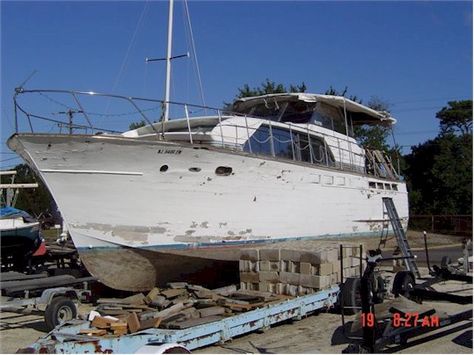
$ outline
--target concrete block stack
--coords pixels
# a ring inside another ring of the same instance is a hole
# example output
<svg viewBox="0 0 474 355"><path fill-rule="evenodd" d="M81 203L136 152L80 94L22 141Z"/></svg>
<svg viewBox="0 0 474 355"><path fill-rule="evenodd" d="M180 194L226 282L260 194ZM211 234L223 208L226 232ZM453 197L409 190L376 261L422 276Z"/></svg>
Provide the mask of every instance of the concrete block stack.
<svg viewBox="0 0 474 355"><path fill-rule="evenodd" d="M312 251L291 249L242 249L239 262L240 276L240 289L245 290L271 292L277 294L295 296L303 295L326 289L339 283L341 279L341 269L340 262L343 257L344 271L344 278L359 276L359 246L344 247L341 256L338 243L333 245L319 247Z"/></svg>

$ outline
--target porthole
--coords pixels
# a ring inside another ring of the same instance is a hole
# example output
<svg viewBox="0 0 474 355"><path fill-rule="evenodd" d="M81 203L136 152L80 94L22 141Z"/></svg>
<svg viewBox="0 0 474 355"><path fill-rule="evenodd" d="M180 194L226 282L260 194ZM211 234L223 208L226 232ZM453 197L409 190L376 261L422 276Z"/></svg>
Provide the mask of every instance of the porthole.
<svg viewBox="0 0 474 355"><path fill-rule="evenodd" d="M228 176L232 174L233 169L230 167L222 166L218 166L215 171L216 175L221 176Z"/></svg>
<svg viewBox="0 0 474 355"><path fill-rule="evenodd" d="M201 171L201 168L197 167L193 167L189 168L189 171L192 172L197 172Z"/></svg>
<svg viewBox="0 0 474 355"><path fill-rule="evenodd" d="M160 168L160 172L166 172L168 169L169 168L168 165L162 165Z"/></svg>

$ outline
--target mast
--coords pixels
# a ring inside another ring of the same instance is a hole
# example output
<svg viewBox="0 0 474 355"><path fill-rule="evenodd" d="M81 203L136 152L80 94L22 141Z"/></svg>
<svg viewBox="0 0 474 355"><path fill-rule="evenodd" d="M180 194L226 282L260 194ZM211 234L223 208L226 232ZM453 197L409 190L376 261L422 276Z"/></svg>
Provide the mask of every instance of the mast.
<svg viewBox="0 0 474 355"><path fill-rule="evenodd" d="M163 120L164 122L168 121L169 117L169 110L170 90L171 68L171 64L172 40L173 18L173 10L174 0L169 0L169 6L168 29L168 41L167 45L166 68L166 77L165 86L164 113Z"/></svg>

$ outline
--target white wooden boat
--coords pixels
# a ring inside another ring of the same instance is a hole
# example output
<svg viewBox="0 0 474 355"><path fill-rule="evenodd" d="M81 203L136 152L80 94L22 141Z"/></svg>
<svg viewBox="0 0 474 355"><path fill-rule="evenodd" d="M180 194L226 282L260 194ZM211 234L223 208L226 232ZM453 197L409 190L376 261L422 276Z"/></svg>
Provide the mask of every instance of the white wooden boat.
<svg viewBox="0 0 474 355"><path fill-rule="evenodd" d="M276 94L238 100L230 109L201 117L188 118L189 105L180 105L186 111L185 118L155 123L139 105L145 101L161 102L113 95L114 99L128 101L149 124L144 127L121 133L83 134L60 134L16 133L8 141L8 146L20 155L41 177L54 197L81 258L90 273L111 287L127 290L145 290L164 282L181 278L192 280L215 273L235 271L236 249L262 243L335 237L380 236L386 222L382 197L392 197L405 229L408 222L408 204L406 186L388 159L379 152L370 152L359 146L353 136L353 127L360 124L391 125L397 121L384 112L379 112L342 97L311 94ZM77 100L83 96L101 96L95 92L42 91L42 95L71 94ZM38 94L38 90L19 90L17 94ZM27 112L15 97L19 112ZM82 115L88 118L87 109L81 104Z"/></svg>

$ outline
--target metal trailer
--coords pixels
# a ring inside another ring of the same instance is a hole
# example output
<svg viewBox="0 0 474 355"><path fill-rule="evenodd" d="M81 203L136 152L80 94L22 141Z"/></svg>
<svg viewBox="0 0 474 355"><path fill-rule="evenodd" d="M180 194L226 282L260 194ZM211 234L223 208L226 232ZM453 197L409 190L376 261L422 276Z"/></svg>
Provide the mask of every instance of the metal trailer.
<svg viewBox="0 0 474 355"><path fill-rule="evenodd" d="M222 343L240 335L255 331L268 329L272 325L288 320L298 320L313 312L330 308L336 304L339 292L339 286L335 286L330 289L273 304L214 322L179 330L159 329L153 328L122 336L91 336L79 334L80 329L89 329L89 321L72 321L58 327L27 348L18 350L25 353L135 353L146 347L148 353L150 346L156 346L156 350L164 344L176 343L190 350L218 343Z"/></svg>
<svg viewBox="0 0 474 355"><path fill-rule="evenodd" d="M72 277L64 278L68 275L57 277L47 277L44 275L29 275L17 274L20 276L15 276L13 281L2 281L2 292L7 295L1 296L0 311L23 311L28 308L38 311L44 312L44 318L47 328L51 330L67 321L74 319L77 315L77 308L74 302L79 302L90 299L91 292L88 286L90 282L96 281L95 277L76 278ZM14 282L14 286L9 287L10 282ZM77 288L78 283L83 287Z"/></svg>

